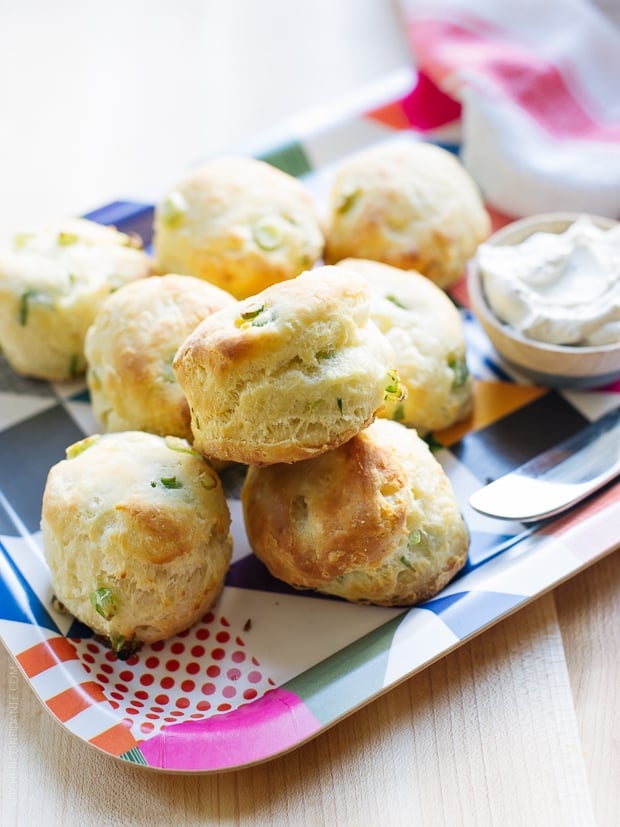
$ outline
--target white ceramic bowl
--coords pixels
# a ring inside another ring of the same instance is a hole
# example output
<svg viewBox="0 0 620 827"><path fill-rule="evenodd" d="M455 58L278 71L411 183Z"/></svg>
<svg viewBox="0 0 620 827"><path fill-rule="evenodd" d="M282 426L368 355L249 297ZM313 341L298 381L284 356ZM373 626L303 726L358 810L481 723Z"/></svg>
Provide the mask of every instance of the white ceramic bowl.
<svg viewBox="0 0 620 827"><path fill-rule="evenodd" d="M525 337L512 327L500 321L495 315L486 300L476 258L468 266L468 286L471 308L496 350L507 364L534 383L554 387L583 388L601 387L620 378L620 342L598 346L569 346L548 344ZM517 244L536 231L561 233L580 216L576 213L550 213L530 217L513 222L494 233L485 243L504 245ZM605 217L589 216L593 223L605 228L614 226L617 222Z"/></svg>

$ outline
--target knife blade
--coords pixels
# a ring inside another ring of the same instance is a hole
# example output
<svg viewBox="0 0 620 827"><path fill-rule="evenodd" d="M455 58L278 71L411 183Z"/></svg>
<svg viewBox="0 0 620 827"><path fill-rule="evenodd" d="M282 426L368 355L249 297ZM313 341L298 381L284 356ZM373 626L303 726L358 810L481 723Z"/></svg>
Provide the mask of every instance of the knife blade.
<svg viewBox="0 0 620 827"><path fill-rule="evenodd" d="M620 472L620 408L618 406L574 435L478 490L470 496L469 503L475 510L492 517L523 522L538 521L558 514L580 501L616 477Z"/></svg>

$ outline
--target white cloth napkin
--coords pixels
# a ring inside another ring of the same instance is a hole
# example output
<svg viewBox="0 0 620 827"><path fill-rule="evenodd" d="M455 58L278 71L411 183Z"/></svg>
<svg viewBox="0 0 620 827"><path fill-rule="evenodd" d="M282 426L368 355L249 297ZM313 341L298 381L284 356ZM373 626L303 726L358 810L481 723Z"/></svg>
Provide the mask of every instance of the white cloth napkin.
<svg viewBox="0 0 620 827"><path fill-rule="evenodd" d="M582 0L398 0L417 67L425 81L437 89L438 110L447 111L442 93L460 102L462 160L482 189L487 204L512 217L559 210L582 211L620 218L620 27L600 7ZM434 105L426 89L425 106Z"/></svg>

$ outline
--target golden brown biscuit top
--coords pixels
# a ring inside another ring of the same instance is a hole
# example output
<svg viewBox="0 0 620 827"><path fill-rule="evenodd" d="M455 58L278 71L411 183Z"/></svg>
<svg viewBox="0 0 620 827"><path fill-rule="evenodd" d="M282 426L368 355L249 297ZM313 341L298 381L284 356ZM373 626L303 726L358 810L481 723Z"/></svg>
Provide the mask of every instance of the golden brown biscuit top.
<svg viewBox="0 0 620 827"><path fill-rule="evenodd" d="M175 371L191 370L188 360L195 364L209 364L211 369L224 372L229 363L264 365L275 353L280 362L284 363L297 357L307 361L329 355L336 349L359 344L360 330L369 320L369 301L368 288L363 278L345 268L326 266L306 272L294 279L271 286L259 294L218 311L201 323L180 348L173 364Z"/></svg>
<svg viewBox="0 0 620 827"><path fill-rule="evenodd" d="M67 458L51 468L43 498L42 517L58 536L73 530L72 521L79 513L81 522L88 521L90 536L113 537L133 557L154 564L164 564L181 557L195 548L197 531L207 536L214 526L225 534L229 520L219 479L213 468L182 439L170 437L163 438L140 431L91 436L67 449Z"/></svg>
<svg viewBox="0 0 620 827"><path fill-rule="evenodd" d="M374 441L366 432L361 432L340 448L303 463L303 475L296 465L278 465L260 469L261 486L253 486L251 508L246 509L246 520L259 520L264 524L261 532L281 551L270 560L276 569L279 564L285 568L277 575L296 583L297 571L311 580L327 582L340 575L365 567L377 567L393 550L396 538L407 533L406 523L411 497L407 484L407 474L394 447Z"/></svg>

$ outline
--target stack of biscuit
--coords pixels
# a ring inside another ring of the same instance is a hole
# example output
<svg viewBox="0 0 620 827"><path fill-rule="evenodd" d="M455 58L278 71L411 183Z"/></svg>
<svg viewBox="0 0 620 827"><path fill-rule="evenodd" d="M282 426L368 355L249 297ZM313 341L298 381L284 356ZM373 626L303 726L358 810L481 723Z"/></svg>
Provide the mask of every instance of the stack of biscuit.
<svg viewBox="0 0 620 827"><path fill-rule="evenodd" d="M390 606L410 605L435 595L465 564L470 538L448 478L421 435L465 418L472 408L472 390L459 315L445 292L488 229L488 219L471 181L450 154L422 144L412 151L392 148L353 158L336 175L327 218L323 222L300 181L250 158L220 159L194 171L164 196L156 208L153 269L160 275L122 286L99 304L83 337L83 357L95 414L106 434L68 448L68 457L51 470L43 499L43 539L57 597L69 610L109 641L121 657L143 642L171 635L198 619L221 590L230 558L230 515L216 468L232 462L248 466L241 494L245 524L252 549L274 576L299 589L310 589L356 602ZM400 189L394 170L403 172Z"/></svg>

